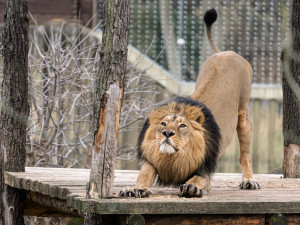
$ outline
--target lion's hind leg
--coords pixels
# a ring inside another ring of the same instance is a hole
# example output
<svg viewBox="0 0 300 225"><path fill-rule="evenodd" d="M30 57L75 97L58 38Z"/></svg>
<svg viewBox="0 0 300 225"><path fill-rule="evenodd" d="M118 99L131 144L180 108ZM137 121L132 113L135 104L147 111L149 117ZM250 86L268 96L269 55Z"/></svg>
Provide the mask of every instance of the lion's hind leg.
<svg viewBox="0 0 300 225"><path fill-rule="evenodd" d="M239 110L238 121L237 130L240 146L240 156L239 161L242 174L242 181L240 185L241 190L242 189L256 189L260 188L259 184L255 181L254 180L253 175L252 162L250 154L250 149L252 134L252 125L249 117L248 110L241 110L240 112Z"/></svg>
<svg viewBox="0 0 300 225"><path fill-rule="evenodd" d="M180 197L186 197L188 198L197 197L201 198L202 197L204 193L208 193L210 190L210 177L207 175L203 176L197 175L195 175L184 184L183 183L180 187L179 194Z"/></svg>

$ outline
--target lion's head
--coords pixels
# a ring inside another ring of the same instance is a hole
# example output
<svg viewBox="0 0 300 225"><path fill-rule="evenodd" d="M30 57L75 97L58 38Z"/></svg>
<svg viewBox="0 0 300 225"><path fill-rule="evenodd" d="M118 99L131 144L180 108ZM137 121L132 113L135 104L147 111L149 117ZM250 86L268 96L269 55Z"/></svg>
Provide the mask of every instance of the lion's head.
<svg viewBox="0 0 300 225"><path fill-rule="evenodd" d="M151 112L147 120L139 137L138 146L138 157L151 163L156 169L158 173L160 183L165 184L179 184L184 182L189 178L197 173L205 171L210 173L214 171L219 149L220 135L219 129L215 121L213 116L209 110L204 104L188 98L179 97L166 104L160 106Z"/></svg>

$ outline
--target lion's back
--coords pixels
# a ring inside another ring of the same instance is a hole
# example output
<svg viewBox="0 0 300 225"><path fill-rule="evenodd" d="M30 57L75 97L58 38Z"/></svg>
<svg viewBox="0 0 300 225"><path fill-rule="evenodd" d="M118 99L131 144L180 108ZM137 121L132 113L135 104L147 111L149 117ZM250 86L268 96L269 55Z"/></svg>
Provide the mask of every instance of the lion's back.
<svg viewBox="0 0 300 225"><path fill-rule="evenodd" d="M236 129L238 118L238 112L248 104L249 102L251 90L251 86L253 74L251 66L248 61L238 54L232 51L226 51L217 53L208 58L202 66L198 77L195 92L190 97L204 103L209 107L216 119L216 120L220 127L223 138L222 143L222 152L228 146Z"/></svg>

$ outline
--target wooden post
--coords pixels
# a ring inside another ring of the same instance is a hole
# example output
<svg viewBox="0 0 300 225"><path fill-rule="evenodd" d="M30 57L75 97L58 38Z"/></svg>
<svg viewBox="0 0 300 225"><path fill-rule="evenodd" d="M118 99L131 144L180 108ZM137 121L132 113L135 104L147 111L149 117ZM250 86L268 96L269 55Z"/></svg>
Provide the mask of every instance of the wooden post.
<svg viewBox="0 0 300 225"><path fill-rule="evenodd" d="M113 191L114 165L115 160L120 116L123 99L125 83L125 77L127 61L127 54L129 27L130 4L130 0L103 0L103 11L104 25L102 45L100 55L99 75L96 80L95 107L94 118L96 118L95 124L95 130L90 177L87 193L87 198L103 198L111 196ZM98 224L100 220L94 215L86 215L85 224Z"/></svg>
<svg viewBox="0 0 300 225"><path fill-rule="evenodd" d="M254 173L259 170L259 151L261 147L259 143L260 143L261 137L260 139L261 131L260 133L261 112L260 110L262 106L261 101L258 99L254 99L253 102L253 120L252 118L253 124L253 130L252 149L252 162Z"/></svg>
<svg viewBox="0 0 300 225"><path fill-rule="evenodd" d="M283 125L284 147L284 154L283 171L284 177L294 177L300 178L300 108L300 2L296 0L293 0L292 21L292 35L291 39L288 44L288 46L284 49L282 57L284 70L282 79L283 83L282 85L283 89Z"/></svg>
<svg viewBox="0 0 300 225"><path fill-rule="evenodd" d="M269 113L268 138L268 148L269 146L268 155L268 172L274 171L276 162L276 150L275 152L276 144L276 122L277 108L278 102L275 100L270 100L269 103L269 110L268 115Z"/></svg>
<svg viewBox="0 0 300 225"><path fill-rule="evenodd" d="M92 25L93 29L99 22L99 7L98 9L99 1L97 0L92 0L92 12L93 16Z"/></svg>
<svg viewBox="0 0 300 225"><path fill-rule="evenodd" d="M0 225L11 225L13 224L20 225L24 224L23 214L25 198L25 191L18 190L4 184L3 175L4 171L20 172L25 170L25 165L26 151L25 147L26 141L26 127L29 111L29 107L27 98L28 88L28 33L29 25L28 4L28 0L4 0L4 17L3 40L3 77L1 95L0 136L0 201Z"/></svg>
<svg viewBox="0 0 300 225"><path fill-rule="evenodd" d="M169 71L180 80L182 80L182 72L180 56L177 50L176 45L176 37L174 34L175 27L172 20L171 20L169 15L170 13L170 1L168 0L167 1L163 0L159 0L159 11L161 26L165 48Z"/></svg>

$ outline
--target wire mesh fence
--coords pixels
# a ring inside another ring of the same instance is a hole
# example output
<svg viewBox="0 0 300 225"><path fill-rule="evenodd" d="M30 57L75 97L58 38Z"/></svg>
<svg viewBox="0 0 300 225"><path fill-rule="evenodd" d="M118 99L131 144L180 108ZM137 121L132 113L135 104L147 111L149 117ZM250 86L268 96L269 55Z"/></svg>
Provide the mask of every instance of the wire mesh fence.
<svg viewBox="0 0 300 225"><path fill-rule="evenodd" d="M203 16L206 10L213 7L218 11L219 17L213 29L213 33L216 44L222 50L231 50L235 51L247 59L252 65L254 73L253 83L258 84L279 85L281 82L281 64L280 57L282 44L287 34L289 27L289 19L292 7L291 0L272 0L268 1L256 0L227 0L219 1L203 0L199 1L191 0L131 0L131 7L130 45L131 44L144 52L162 66L180 79L188 81L195 81L199 70L203 62L212 54L209 46L207 42L203 19ZM100 0L99 15L100 19L103 19L101 13L102 0Z"/></svg>

